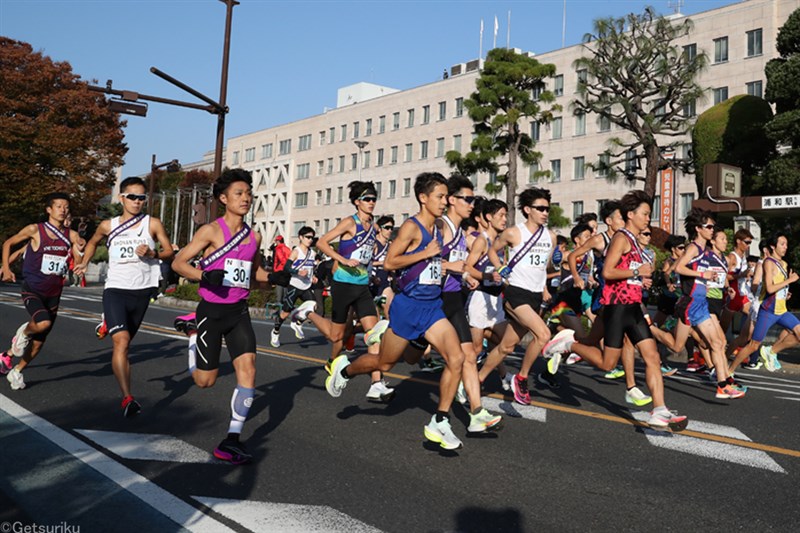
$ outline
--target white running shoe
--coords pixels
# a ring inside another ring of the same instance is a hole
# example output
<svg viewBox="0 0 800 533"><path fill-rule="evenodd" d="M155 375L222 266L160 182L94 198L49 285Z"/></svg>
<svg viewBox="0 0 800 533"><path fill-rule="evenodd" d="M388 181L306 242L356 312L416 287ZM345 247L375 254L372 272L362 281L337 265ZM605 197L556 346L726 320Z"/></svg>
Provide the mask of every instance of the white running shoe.
<svg viewBox="0 0 800 533"><path fill-rule="evenodd" d="M30 339L24 332L25 329L29 322L24 322L18 329L12 339L12 344L11 351L12 355L18 357L22 357L29 343Z"/></svg>
<svg viewBox="0 0 800 533"><path fill-rule="evenodd" d="M470 423L467 429L468 433L479 433L494 428L499 425L502 420L502 417L498 415L493 415L484 408L482 408L478 413L474 414L470 413Z"/></svg>
<svg viewBox="0 0 800 533"><path fill-rule="evenodd" d="M454 450L462 447L462 442L455 435L452 430L448 419L446 418L440 422L436 422L436 415L434 414L429 423L424 428L424 434L427 439L432 442L437 443L444 449L449 450Z"/></svg>
<svg viewBox="0 0 800 533"><path fill-rule="evenodd" d="M570 351L571 347L574 342L574 331L570 329L565 329L556 334L542 349L542 354L546 357L550 357L559 352L559 354ZM560 365L560 358L558 363Z"/></svg>
<svg viewBox="0 0 800 533"><path fill-rule="evenodd" d="M315 310L316 306L316 301L309 300L304 302L292 311L289 318L290 318L291 322L298 323L302 323L306 321L310 313Z"/></svg>
<svg viewBox="0 0 800 533"><path fill-rule="evenodd" d="M301 323L290 322L290 327L294 332L297 339L304 340L305 336Z"/></svg>
<svg viewBox="0 0 800 533"><path fill-rule="evenodd" d="M366 333L364 337L365 343L368 347L369 346L380 343L383 335L388 328L389 324L388 320L383 319L378 321L374 327L368 331Z"/></svg>
<svg viewBox="0 0 800 533"><path fill-rule="evenodd" d="M568 365L572 365L577 363L581 361L582 360L581 356L575 353L571 353L568 357L566 361L567 366Z"/></svg>
<svg viewBox="0 0 800 533"><path fill-rule="evenodd" d="M340 355L331 363L331 375L327 377L325 383L326 389L330 396L335 397L341 396L342 391L347 385L349 379L341 375L342 369L347 367L350 363L346 355Z"/></svg>
<svg viewBox="0 0 800 533"><path fill-rule="evenodd" d="M387 385L385 380L382 379L372 383L366 395L367 399L372 401L389 402L395 396L395 390Z"/></svg>
<svg viewBox="0 0 800 533"><path fill-rule="evenodd" d="M652 402L652 398L648 395L644 394L638 387L634 387L625 393L625 399L627 403L640 407L648 404Z"/></svg>
<svg viewBox="0 0 800 533"><path fill-rule="evenodd" d="M25 388L26 386L21 372L15 368L14 368L9 371L7 378L9 382L12 390L20 390Z"/></svg>
<svg viewBox="0 0 800 533"><path fill-rule="evenodd" d="M773 358L771 351L767 346L762 346L759 350L759 354L761 358L764 362L766 369L770 372L775 372L776 368L775 363L775 358Z"/></svg>
<svg viewBox="0 0 800 533"><path fill-rule="evenodd" d="M549 373L554 376L557 372L561 362L562 356L561 352L555 352L552 356L548 361L547 366Z"/></svg>
<svg viewBox="0 0 800 533"><path fill-rule="evenodd" d="M455 399L458 403L462 405L467 405L468 401L467 395L463 383L463 381L459 381L455 397Z"/></svg>
<svg viewBox="0 0 800 533"><path fill-rule="evenodd" d="M275 332L274 328L271 332L270 341L270 343L272 347L276 348L280 347L280 331Z"/></svg>

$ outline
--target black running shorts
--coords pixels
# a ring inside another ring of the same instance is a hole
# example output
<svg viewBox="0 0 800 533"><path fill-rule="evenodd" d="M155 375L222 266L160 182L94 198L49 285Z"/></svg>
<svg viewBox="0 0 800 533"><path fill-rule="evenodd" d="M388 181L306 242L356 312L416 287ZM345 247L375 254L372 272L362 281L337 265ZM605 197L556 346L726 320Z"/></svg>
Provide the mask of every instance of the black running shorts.
<svg viewBox="0 0 800 533"><path fill-rule="evenodd" d="M110 336L122 331L128 331L132 340L136 334L142 322L154 292L154 288L149 288L134 290L129 290L113 288L108 288L103 291L103 305L104 317Z"/></svg>
<svg viewBox="0 0 800 533"><path fill-rule="evenodd" d="M504 290L503 295L506 303L512 310L524 305L530 306L533 311L538 314L543 300L543 293L539 292L537 293L518 287L508 285Z"/></svg>
<svg viewBox="0 0 800 533"><path fill-rule="evenodd" d="M35 323L50 321L51 325L48 330L40 333L31 335L31 339L43 342L51 330L54 323L57 317L61 294L53 296L43 296L35 292L27 283L23 282L21 289L21 294L25 308Z"/></svg>
<svg viewBox="0 0 800 533"><path fill-rule="evenodd" d="M211 303L201 299L196 311L197 329L197 350L196 367L201 370L218 370L223 337L225 341L232 361L243 354L256 352L256 340L249 313L249 309L246 300L229 304Z"/></svg>
<svg viewBox="0 0 800 533"><path fill-rule="evenodd" d="M466 313L466 301L461 291L456 292L442 292L442 309L446 317L455 329L461 343L472 343L472 338L470 328Z"/></svg>
<svg viewBox="0 0 800 533"><path fill-rule="evenodd" d="M295 304L298 298L303 302L311 300L311 301L315 301L315 297L312 289L302 289L292 286L287 286L282 304L282 312L290 312L295 308ZM317 310L322 314L322 309Z"/></svg>
<svg viewBox="0 0 800 533"><path fill-rule="evenodd" d="M642 310L640 302L632 304L614 304L605 306L603 316L605 331L604 343L606 347L614 349L621 349L623 345L623 339L626 334L634 347L644 340L653 339Z"/></svg>
<svg viewBox="0 0 800 533"><path fill-rule="evenodd" d="M343 282L333 281L331 285L332 311L332 323L343 324L347 322L349 310L351 307L355 310L356 318L359 319L370 316L378 317L374 301L368 285L357 285Z"/></svg>

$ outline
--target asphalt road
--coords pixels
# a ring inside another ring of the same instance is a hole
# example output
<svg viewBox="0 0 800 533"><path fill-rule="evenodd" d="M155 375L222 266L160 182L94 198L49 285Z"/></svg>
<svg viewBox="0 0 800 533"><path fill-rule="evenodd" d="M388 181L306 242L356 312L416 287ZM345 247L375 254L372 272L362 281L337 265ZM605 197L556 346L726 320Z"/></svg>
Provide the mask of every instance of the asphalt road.
<svg viewBox="0 0 800 533"><path fill-rule="evenodd" d="M611 381L584 364L561 368L559 391L533 386L534 405L523 409L502 396L498 378L488 382L485 404L493 411L506 413L501 431L467 438L467 411L454 406L453 428L464 442L464 449L448 453L426 442L421 431L436 407L437 376L402 364L388 377L398 394L389 406L366 401L367 378L352 380L340 399L331 399L324 390L324 362L330 347L318 333L306 326L307 338L301 342L284 326L281 349L269 348L269 324L255 321L258 344L256 397L242 436L257 459L251 465L235 467L214 460L209 453L226 434L235 379L226 353L217 385L204 391L195 387L186 369L186 340L172 330L172 320L182 312L152 304L132 349L133 390L144 411L133 420L121 417L119 391L110 366L110 339L98 341L93 333L101 309L99 289L67 289L56 326L39 358L24 372L27 389L13 392L4 379L0 384L0 440L3 452L0 481L0 531L13 531L4 524L62 524L85 531L330 531L463 532L703 530L796 531L800 513L800 404L800 375L790 372L743 371L738 377L751 387L747 397L738 401L716 400L711 386L684 372L666 382L668 406L690 416L693 424L681 435L655 432L641 426L624 401L624 383ZM0 344L6 345L26 316L15 285L0 285ZM643 384L642 366L637 366L639 383Z"/></svg>

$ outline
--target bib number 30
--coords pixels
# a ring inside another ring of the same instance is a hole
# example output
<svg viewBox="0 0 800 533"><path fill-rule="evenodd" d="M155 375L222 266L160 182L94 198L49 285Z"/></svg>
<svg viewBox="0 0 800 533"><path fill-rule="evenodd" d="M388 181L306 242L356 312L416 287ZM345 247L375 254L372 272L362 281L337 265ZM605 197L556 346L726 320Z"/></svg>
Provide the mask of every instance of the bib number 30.
<svg viewBox="0 0 800 533"><path fill-rule="evenodd" d="M224 268L226 272L223 282L223 286L242 288L249 288L252 269L252 262L236 259L226 258Z"/></svg>

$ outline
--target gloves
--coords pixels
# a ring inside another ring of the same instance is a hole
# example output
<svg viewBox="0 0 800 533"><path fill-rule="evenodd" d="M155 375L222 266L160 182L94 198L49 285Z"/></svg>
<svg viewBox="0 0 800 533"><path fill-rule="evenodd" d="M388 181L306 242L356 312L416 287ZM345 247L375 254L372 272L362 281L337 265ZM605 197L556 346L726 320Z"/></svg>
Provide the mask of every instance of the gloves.
<svg viewBox="0 0 800 533"><path fill-rule="evenodd" d="M507 266L509 265L505 265L502 267L497 271L500 276L504 279L508 279L509 278L511 274L511 269Z"/></svg>
<svg viewBox="0 0 800 533"><path fill-rule="evenodd" d="M201 279L210 285L221 286L224 278L227 271L220 269L204 271L202 272Z"/></svg>

